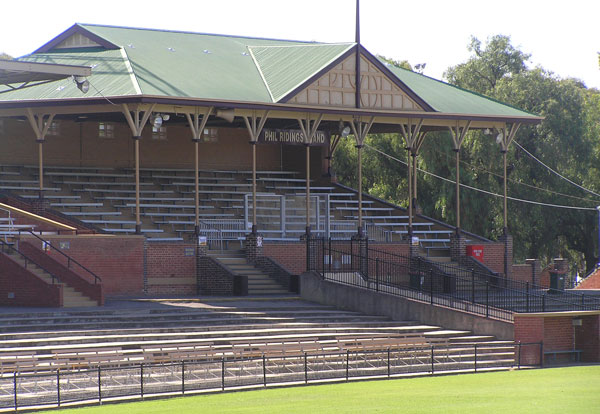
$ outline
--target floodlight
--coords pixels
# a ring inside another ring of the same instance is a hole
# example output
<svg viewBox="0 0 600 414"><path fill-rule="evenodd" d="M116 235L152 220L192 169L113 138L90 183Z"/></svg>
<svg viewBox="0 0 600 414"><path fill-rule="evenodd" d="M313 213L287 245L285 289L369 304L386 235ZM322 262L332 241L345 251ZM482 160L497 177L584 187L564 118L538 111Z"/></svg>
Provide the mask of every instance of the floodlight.
<svg viewBox="0 0 600 414"><path fill-rule="evenodd" d="M83 94L87 93L89 89L89 82L85 77L81 76L76 76L72 78L74 79L74 81L79 89L80 89Z"/></svg>

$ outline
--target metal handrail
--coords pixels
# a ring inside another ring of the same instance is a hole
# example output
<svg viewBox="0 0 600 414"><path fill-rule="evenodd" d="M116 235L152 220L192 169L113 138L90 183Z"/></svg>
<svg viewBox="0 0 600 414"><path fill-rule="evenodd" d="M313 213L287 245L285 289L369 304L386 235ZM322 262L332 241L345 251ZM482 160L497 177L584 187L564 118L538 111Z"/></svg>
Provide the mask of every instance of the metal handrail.
<svg viewBox="0 0 600 414"><path fill-rule="evenodd" d="M509 283L514 281L481 272L460 270L457 274L450 273L448 268L439 267L439 263L429 261L420 257L409 257L362 247L350 241L329 241L329 246L324 239L311 239L308 247L307 268L321 274L325 279L400 296L423 300L464 311L510 320L515 312L525 312L548 311L552 305L569 310L579 310L600 309L600 305L591 302L585 303L584 296L564 294L565 296L547 294L546 289L530 284ZM341 244L342 249L336 249Z"/></svg>
<svg viewBox="0 0 600 414"><path fill-rule="evenodd" d="M31 231L28 231L29 234L35 237L41 241L45 243L45 245L50 247L50 248L59 253L67 259L67 268L71 269L70 268L71 262L75 264L92 276L94 277L94 284L98 284L98 282L102 282L101 278L93 272L73 258L54 246L48 241Z"/></svg>
<svg viewBox="0 0 600 414"><path fill-rule="evenodd" d="M51 276L52 280L52 284L55 284L57 279L60 283L61 282L60 278L52 272L48 270L42 265L21 252L10 244L1 239L0 238L0 242L2 246L2 250L4 253L4 248L6 248L17 253L19 255L25 260L25 264L24 268L27 269L27 263L30 262L34 264L43 270Z"/></svg>

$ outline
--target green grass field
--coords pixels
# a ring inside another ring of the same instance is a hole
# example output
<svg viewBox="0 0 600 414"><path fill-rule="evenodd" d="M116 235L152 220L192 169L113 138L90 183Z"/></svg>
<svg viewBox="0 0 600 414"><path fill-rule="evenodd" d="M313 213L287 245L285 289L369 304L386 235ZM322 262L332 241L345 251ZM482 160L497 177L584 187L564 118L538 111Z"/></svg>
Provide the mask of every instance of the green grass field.
<svg viewBox="0 0 600 414"><path fill-rule="evenodd" d="M80 408L59 410L67 414L85 414L108 413L112 414L195 413L209 414L214 413L414 413L528 413L561 413L600 413L600 365L536 370L528 370L429 377L319 385L214 394Z"/></svg>

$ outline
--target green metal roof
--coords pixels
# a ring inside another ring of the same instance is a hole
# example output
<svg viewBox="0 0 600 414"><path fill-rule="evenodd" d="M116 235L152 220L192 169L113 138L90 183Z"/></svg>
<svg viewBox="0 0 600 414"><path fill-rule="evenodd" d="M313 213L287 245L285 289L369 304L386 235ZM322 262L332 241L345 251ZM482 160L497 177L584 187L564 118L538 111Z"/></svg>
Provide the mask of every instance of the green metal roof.
<svg viewBox="0 0 600 414"><path fill-rule="evenodd" d="M526 112L484 96L426 76L412 71L384 63L391 72L421 98L429 104L436 111L445 113L462 114L467 114L528 117L533 115Z"/></svg>
<svg viewBox="0 0 600 414"><path fill-rule="evenodd" d="M91 66L93 75L88 79L93 80L93 85L86 96L102 96L99 94L114 96L123 96L137 94L131 77L127 69L127 63L120 50L106 50L102 48L92 48L80 49L62 49L59 53L53 52L33 54L20 59L26 61L72 65ZM0 100L56 99L75 98L80 98L84 96L71 79L64 79L0 94Z"/></svg>
<svg viewBox="0 0 600 414"><path fill-rule="evenodd" d="M91 66L93 75L88 78L92 87L85 96L77 89L75 83L67 79L7 92L0 93L0 101L39 100L97 97L148 95L177 98L191 98L268 103L278 102L311 79L322 76L327 68L342 60L356 44L329 44L158 30L80 24L76 24L32 54L19 59L28 61ZM381 63L380 67L399 83L434 110L441 113L517 117L533 117L529 113L414 72ZM56 47L64 40L76 33L86 36L101 46L86 48L61 49ZM368 58L379 65L379 61L363 48Z"/></svg>
<svg viewBox="0 0 600 414"><path fill-rule="evenodd" d="M354 46L354 44L318 44L314 45L259 46L253 46L249 48L274 102L278 102L283 97L326 67Z"/></svg>

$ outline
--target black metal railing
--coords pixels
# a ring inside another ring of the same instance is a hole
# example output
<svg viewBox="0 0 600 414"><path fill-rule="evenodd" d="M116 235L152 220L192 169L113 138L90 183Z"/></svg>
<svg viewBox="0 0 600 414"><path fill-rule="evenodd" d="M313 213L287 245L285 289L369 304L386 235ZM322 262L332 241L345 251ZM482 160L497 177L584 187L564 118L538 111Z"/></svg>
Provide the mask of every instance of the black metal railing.
<svg viewBox="0 0 600 414"><path fill-rule="evenodd" d="M338 241L312 238L307 241L307 258L308 270L317 272L326 280L367 289L391 294L489 317L513 321L513 313L585 310L600 309L599 299L575 293L549 290L542 287L505 278L498 274L431 261L418 256L408 257L370 248L359 241Z"/></svg>
<svg viewBox="0 0 600 414"><path fill-rule="evenodd" d="M51 249L53 251L58 253L67 260L67 268L71 269L71 264L82 270L87 274L92 276L94 280L94 285L102 282L101 278L96 274L73 258L54 246L52 244L50 241L44 239L38 235L31 231L28 231L28 234L32 235L44 243L44 245Z"/></svg>
<svg viewBox="0 0 600 414"><path fill-rule="evenodd" d="M215 358L210 360L176 361L168 363L143 363L114 367L98 367L73 370L59 370L41 373L15 373L0 376L0 410L25 410L43 406L50 408L81 404L93 404L126 399L138 399L154 395L206 392L220 392L241 387L248 388L261 388L286 384L303 384L320 383L324 380L346 381L363 378L387 378L423 374L427 375L446 374L451 371L455 372L472 373L491 368L498 369L519 369L523 366L542 366L541 344L504 343L495 345L485 344L426 345L372 350L343 350L325 353L303 353L272 356L264 355L236 358Z"/></svg>
<svg viewBox="0 0 600 414"><path fill-rule="evenodd" d="M24 261L24 268L27 269L30 264L33 264L47 273L51 278L53 285L61 281L57 275L50 271L46 269L43 265L21 252L16 248L10 244L0 239L0 250L4 253L11 254L15 254L21 257Z"/></svg>

